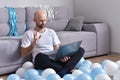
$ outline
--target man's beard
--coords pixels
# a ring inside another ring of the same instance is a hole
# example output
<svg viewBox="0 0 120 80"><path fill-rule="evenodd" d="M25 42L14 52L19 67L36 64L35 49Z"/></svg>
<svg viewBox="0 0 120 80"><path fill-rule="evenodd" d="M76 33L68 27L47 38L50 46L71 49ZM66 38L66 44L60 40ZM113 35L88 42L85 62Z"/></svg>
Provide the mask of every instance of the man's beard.
<svg viewBox="0 0 120 80"><path fill-rule="evenodd" d="M45 25L44 25L36 25L41 29L45 27Z"/></svg>

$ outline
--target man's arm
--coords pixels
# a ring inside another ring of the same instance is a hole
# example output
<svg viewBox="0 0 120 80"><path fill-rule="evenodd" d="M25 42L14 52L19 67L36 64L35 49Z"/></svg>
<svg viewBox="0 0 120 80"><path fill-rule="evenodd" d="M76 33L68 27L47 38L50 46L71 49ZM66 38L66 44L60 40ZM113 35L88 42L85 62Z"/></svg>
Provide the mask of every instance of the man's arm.
<svg viewBox="0 0 120 80"><path fill-rule="evenodd" d="M55 50L59 49L60 45L61 44L58 44L53 46L54 47L54 51Z"/></svg>
<svg viewBox="0 0 120 80"><path fill-rule="evenodd" d="M30 53L34 47L34 44L29 45L31 46L25 48L21 47L21 56L24 57Z"/></svg>
<svg viewBox="0 0 120 80"><path fill-rule="evenodd" d="M37 32L35 32L34 35L34 40L31 44L31 45L25 48L21 47L21 56L23 57L29 54L37 43L38 43L41 36L41 34L38 38L37 36Z"/></svg>

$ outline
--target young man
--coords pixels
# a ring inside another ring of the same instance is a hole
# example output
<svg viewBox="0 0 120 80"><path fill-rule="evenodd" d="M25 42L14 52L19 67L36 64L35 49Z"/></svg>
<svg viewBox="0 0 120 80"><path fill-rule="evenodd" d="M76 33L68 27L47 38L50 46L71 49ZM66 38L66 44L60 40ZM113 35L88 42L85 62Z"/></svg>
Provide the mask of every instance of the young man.
<svg viewBox="0 0 120 80"><path fill-rule="evenodd" d="M34 13L34 19L33 19L36 24L36 25L33 29L29 30L26 32L25 33L22 40L21 49L21 54L23 57L31 53L32 53L33 58L33 62L36 69L40 69L53 68L61 77L65 75L65 74L70 72L75 66L79 60L80 60L82 56L83 58L84 50L85 49L79 48L79 49L77 53L75 55L71 56L66 56L63 58L57 61L55 61L48 56L52 54L52 53L50 54L48 53L59 48L60 44L60 42L57 35L53 29L50 29L46 28L46 24L47 20L46 13L44 11L40 10L39 10Z"/></svg>

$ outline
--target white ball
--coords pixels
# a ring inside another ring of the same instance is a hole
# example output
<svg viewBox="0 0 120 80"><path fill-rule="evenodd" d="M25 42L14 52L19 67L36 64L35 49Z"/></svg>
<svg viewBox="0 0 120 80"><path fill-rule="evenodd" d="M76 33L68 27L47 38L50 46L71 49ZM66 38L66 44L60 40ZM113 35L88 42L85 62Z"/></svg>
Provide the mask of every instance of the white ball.
<svg viewBox="0 0 120 80"><path fill-rule="evenodd" d="M90 69L91 69L91 71L96 68L102 68L101 64L99 63L93 63Z"/></svg>
<svg viewBox="0 0 120 80"><path fill-rule="evenodd" d="M113 76L113 80L120 80L120 70L119 70L116 72L115 73Z"/></svg>
<svg viewBox="0 0 120 80"><path fill-rule="evenodd" d="M108 75L113 76L113 75L119 68L119 67L115 62L112 61L108 62L104 67L105 72L106 71Z"/></svg>
<svg viewBox="0 0 120 80"><path fill-rule="evenodd" d="M116 61L116 62L119 67L120 70L120 60L118 61Z"/></svg>
<svg viewBox="0 0 120 80"><path fill-rule="evenodd" d="M78 70L74 70L72 73L73 77L74 75L75 77L76 78L83 73L82 71Z"/></svg>
<svg viewBox="0 0 120 80"><path fill-rule="evenodd" d="M42 77L47 78L48 75L54 73L56 73L54 69L50 68L48 68L44 70L41 75Z"/></svg>
<svg viewBox="0 0 120 80"><path fill-rule="evenodd" d="M62 78L58 78L60 79L56 79L59 80L65 80Z"/></svg>
<svg viewBox="0 0 120 80"><path fill-rule="evenodd" d="M28 61L26 62L21 66L26 69L30 69L34 68L34 64L31 62Z"/></svg>
<svg viewBox="0 0 120 80"><path fill-rule="evenodd" d="M24 74L26 70L25 68L19 68L18 70L17 68L16 74L20 76L20 78L24 78Z"/></svg>
<svg viewBox="0 0 120 80"><path fill-rule="evenodd" d="M111 80L111 79L108 75L104 74L100 74L96 76L94 80Z"/></svg>

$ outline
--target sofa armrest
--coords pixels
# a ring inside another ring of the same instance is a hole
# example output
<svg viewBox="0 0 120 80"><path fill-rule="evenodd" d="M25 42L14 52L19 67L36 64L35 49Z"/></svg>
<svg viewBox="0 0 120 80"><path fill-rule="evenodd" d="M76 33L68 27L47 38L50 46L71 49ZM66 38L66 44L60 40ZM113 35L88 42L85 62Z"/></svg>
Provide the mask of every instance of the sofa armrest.
<svg viewBox="0 0 120 80"><path fill-rule="evenodd" d="M96 38L97 42L97 55L99 55L106 54L110 52L110 30L107 24L103 23L88 23L90 24L87 23L83 25L83 31L89 31L97 33L96 34L96 36L97 40Z"/></svg>

